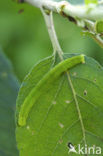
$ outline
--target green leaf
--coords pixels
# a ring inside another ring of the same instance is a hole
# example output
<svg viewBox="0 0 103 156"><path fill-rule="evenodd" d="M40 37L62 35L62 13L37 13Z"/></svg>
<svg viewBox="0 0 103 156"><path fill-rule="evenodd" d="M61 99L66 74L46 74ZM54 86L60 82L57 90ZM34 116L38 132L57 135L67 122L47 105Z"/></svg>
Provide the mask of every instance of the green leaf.
<svg viewBox="0 0 103 156"><path fill-rule="evenodd" d="M68 154L68 142L72 143L78 151L78 143L82 146L87 145L91 147L93 145L101 147L103 150L103 123L99 120L103 118L103 82L103 68L93 59L85 56L85 64L79 63L84 61L82 60L79 62L75 62L75 67L73 57L78 58L73 54L64 54L64 60L61 64L57 64L61 61L56 56L55 62L53 56L46 59L38 63L32 70L24 80L19 93L17 101L17 111L16 116L17 124L16 135L19 151L20 149L20 156L24 156L28 155L33 156L59 156L78 155L74 153ZM20 124L19 121L21 114L23 108L25 116L27 111L27 118L25 124ZM70 60L73 66L66 73L65 62ZM31 95L36 87L37 93ZM48 77L48 73L50 75L51 71L54 75ZM24 108L29 106L30 106L30 110ZM61 74L57 77L58 73L62 73ZM39 85L39 91L37 88ZM26 99L26 106L25 104ZM32 102L32 108L31 104Z"/></svg>
<svg viewBox="0 0 103 156"><path fill-rule="evenodd" d="M16 77L14 76L12 68L10 63L6 58L2 52L0 50L0 156L18 156L18 152L16 147L15 130L15 113L16 99L19 85L18 84Z"/></svg>
<svg viewBox="0 0 103 156"><path fill-rule="evenodd" d="M85 0L85 4L88 4L86 5L91 4L98 4L98 0Z"/></svg>
<svg viewBox="0 0 103 156"><path fill-rule="evenodd" d="M100 21L97 21L95 25L95 29L97 33L103 33L103 20L98 20Z"/></svg>

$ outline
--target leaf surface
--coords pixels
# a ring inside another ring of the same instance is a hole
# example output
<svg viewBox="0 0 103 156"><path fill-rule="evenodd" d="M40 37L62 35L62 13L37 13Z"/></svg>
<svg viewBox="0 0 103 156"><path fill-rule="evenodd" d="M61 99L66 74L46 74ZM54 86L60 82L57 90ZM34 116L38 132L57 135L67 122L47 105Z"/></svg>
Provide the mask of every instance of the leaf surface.
<svg viewBox="0 0 103 156"><path fill-rule="evenodd" d="M100 119L103 119L103 97L102 99L103 91L103 68L93 59L85 56L85 64L79 64L73 67L68 70L69 74L68 75L66 71L61 73L57 79L54 72L54 76L48 78L44 86L40 90L41 93L34 103L35 96L36 98L36 92L27 103L27 107L32 101L33 105L29 113L26 121L26 125L21 126L18 124L19 114L25 100L29 96L32 91L44 78L49 71L54 69L60 61L58 57L54 60L54 57L50 57L40 62L36 65L25 79L21 87L18 98L17 103L17 111L16 116L17 124L16 135L17 139L18 147L20 151L20 156L35 156L33 155L40 156L58 156L78 155L74 153L68 153L68 148L67 144L72 143L75 147L78 152L78 143L82 146L87 145L91 147L93 145L101 147L103 150L103 124ZM65 54L63 59L71 58L76 55ZM53 79L53 81L50 80Z"/></svg>
<svg viewBox="0 0 103 156"><path fill-rule="evenodd" d="M0 156L18 156L18 152L16 147L15 130L15 113L16 99L19 85L15 76L14 76L12 68L10 63L6 58L2 52L0 50Z"/></svg>

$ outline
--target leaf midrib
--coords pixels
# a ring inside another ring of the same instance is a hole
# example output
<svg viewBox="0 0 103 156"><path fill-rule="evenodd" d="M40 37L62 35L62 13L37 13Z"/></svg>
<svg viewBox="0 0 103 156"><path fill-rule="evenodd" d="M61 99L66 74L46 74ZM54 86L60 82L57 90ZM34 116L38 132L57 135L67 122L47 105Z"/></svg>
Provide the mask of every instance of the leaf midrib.
<svg viewBox="0 0 103 156"><path fill-rule="evenodd" d="M83 139L86 146L86 138L84 124L82 118L81 112L79 106L79 104L77 98L76 92L74 88L73 84L68 71L66 72L67 74L67 78L71 88L74 99L76 106L76 107L78 114L81 125L82 129L83 137Z"/></svg>
<svg viewBox="0 0 103 156"><path fill-rule="evenodd" d="M80 120L81 128L82 128L82 133L83 133L83 140L84 140L84 143L86 145L86 135L85 135L85 128L84 128L84 124L82 118L81 112L79 107L79 104L77 99L76 92L75 90L70 75L68 71L66 73L67 74L67 79L70 85L70 87L74 98L75 104L76 104L77 113L78 113L79 119ZM63 61L64 59L62 55L61 56L58 55L60 59L60 61ZM62 56L62 57L61 56ZM62 58L62 59L61 58Z"/></svg>

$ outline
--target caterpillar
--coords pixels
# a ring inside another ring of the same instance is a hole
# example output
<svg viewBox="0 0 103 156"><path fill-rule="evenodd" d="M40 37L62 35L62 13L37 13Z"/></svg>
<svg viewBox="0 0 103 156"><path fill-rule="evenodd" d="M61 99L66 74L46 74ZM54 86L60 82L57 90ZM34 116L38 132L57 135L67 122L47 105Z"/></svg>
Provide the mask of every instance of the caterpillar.
<svg viewBox="0 0 103 156"><path fill-rule="evenodd" d="M85 63L85 60L84 55L79 55L72 57L65 60L64 60L58 64L47 73L44 77L44 78L40 80L36 87L32 89L32 90L29 94L25 99L22 105L21 106L19 113L18 120L18 125L20 126L24 126L26 125L26 121L28 117L28 113L29 114L31 109L36 101L38 99L45 88L45 84L49 81L49 83L51 83L56 79L64 72L65 72L69 69L77 65L77 64L84 63Z"/></svg>

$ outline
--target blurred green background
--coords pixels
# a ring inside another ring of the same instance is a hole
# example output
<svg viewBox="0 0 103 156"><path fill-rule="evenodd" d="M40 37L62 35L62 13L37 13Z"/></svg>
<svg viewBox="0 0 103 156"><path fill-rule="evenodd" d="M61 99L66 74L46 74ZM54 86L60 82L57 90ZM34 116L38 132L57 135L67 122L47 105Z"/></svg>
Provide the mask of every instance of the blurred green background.
<svg viewBox="0 0 103 156"><path fill-rule="evenodd" d="M12 0L0 0L0 46L9 58L11 61L14 67L14 71L18 77L21 82L26 75L29 71L31 67L41 59L48 56L52 54L52 48L43 18L41 13L40 10L34 7L27 4L19 4ZM59 15L55 14L54 17L55 25L58 37L62 48L64 52L73 53L83 53L94 58L100 62L103 66L103 50L90 38L81 34L81 29L76 26L75 25ZM22 9L24 10L22 13Z"/></svg>

